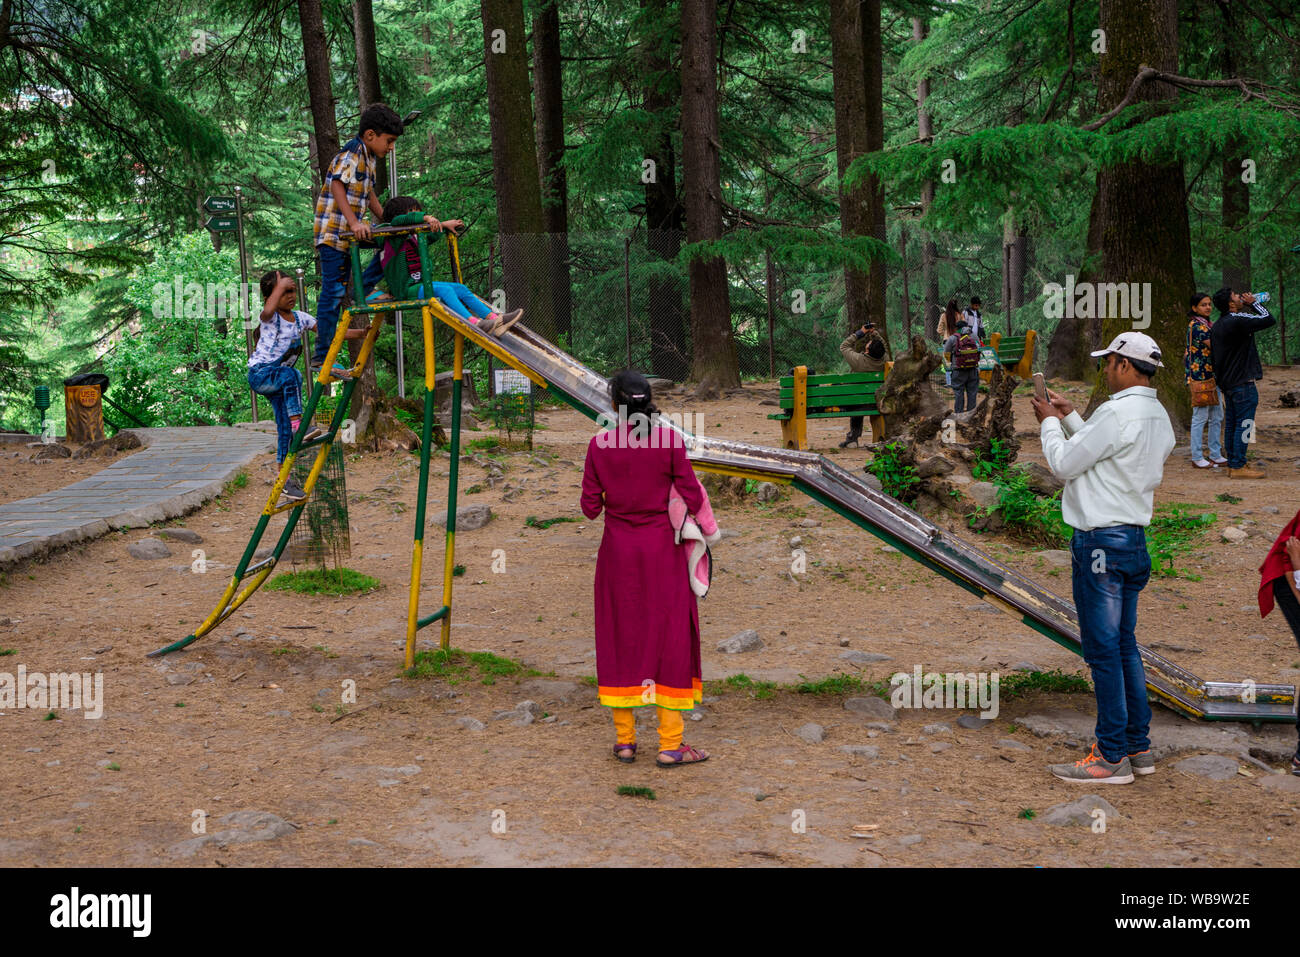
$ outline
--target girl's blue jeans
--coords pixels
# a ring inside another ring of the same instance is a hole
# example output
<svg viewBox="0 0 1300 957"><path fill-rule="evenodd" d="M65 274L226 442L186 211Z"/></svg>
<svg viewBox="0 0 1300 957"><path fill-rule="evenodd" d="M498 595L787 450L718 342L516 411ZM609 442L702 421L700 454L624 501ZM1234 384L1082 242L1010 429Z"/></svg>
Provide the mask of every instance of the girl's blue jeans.
<svg viewBox="0 0 1300 957"><path fill-rule="evenodd" d="M267 397L272 407L277 431L277 463L282 463L287 455L293 436L290 418L302 415L301 394L301 376L295 367L270 363L249 367L248 382L253 391Z"/></svg>

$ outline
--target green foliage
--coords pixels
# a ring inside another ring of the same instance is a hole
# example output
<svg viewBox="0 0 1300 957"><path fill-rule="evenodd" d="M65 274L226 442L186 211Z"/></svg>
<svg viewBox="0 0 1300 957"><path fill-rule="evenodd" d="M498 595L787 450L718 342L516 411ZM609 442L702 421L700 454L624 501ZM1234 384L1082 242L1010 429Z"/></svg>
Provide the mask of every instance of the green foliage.
<svg viewBox="0 0 1300 957"><path fill-rule="evenodd" d="M456 649L435 649L416 652L413 667L402 672L405 677L421 679L428 678L447 678L452 685L477 676L483 684L492 685L498 677L535 677L543 674L511 659L488 652L467 652Z"/></svg>
<svg viewBox="0 0 1300 957"><path fill-rule="evenodd" d="M1242 500L1242 499L1227 492L1216 494L1216 501L1229 504L1239 504Z"/></svg>
<svg viewBox="0 0 1300 957"><path fill-rule="evenodd" d="M1065 694L1089 694L1092 689L1087 679L1081 675L1064 673L1057 668L1044 672L1012 672L1000 676L998 690L999 700L1008 701L1034 693Z"/></svg>
<svg viewBox="0 0 1300 957"><path fill-rule="evenodd" d="M1032 820L1037 816L1037 812L1030 808L1024 808L1018 813L1017 817L1026 820Z"/></svg>
<svg viewBox="0 0 1300 957"><path fill-rule="evenodd" d="M348 568L339 567L332 569L314 569L278 575L265 585L266 589L292 591L300 594L337 596L361 594L379 588L381 584L377 579Z"/></svg>
<svg viewBox="0 0 1300 957"><path fill-rule="evenodd" d="M515 434L521 435L531 449L534 423L533 413L528 396L510 393L501 393L483 402L478 408L479 414L487 418L498 431L505 434L507 442L513 442Z"/></svg>
<svg viewBox="0 0 1300 957"><path fill-rule="evenodd" d="M620 785L617 789L617 795L624 796L641 797L650 800L656 800L656 795L654 790L648 787L627 785Z"/></svg>
<svg viewBox="0 0 1300 957"><path fill-rule="evenodd" d="M868 690L866 683L855 675L838 674L814 681L805 679L799 683L794 685L792 690L800 694L807 694L823 696L858 693Z"/></svg>
<svg viewBox="0 0 1300 957"><path fill-rule="evenodd" d="M1202 577L1174 566L1174 558L1192 549L1216 521L1216 514L1199 505L1174 503L1163 503L1155 507L1152 520L1146 531L1147 548L1151 558L1153 575L1158 577L1181 578L1197 581Z"/></svg>
<svg viewBox="0 0 1300 957"><path fill-rule="evenodd" d="M990 439L990 448L986 453L978 454L972 466L972 476L978 481L994 481L1004 473L1014 456L1014 451L1001 439L995 437Z"/></svg>
<svg viewBox="0 0 1300 957"><path fill-rule="evenodd" d="M755 680L742 672L723 679L721 683L727 689L744 691L749 693L753 698L762 700L772 698L778 685L774 682L770 681Z"/></svg>
<svg viewBox="0 0 1300 957"><path fill-rule="evenodd" d="M525 526L544 530L558 523L566 523L577 522L581 520L574 517L559 517L540 520L535 516L530 516L526 517Z"/></svg>
<svg viewBox="0 0 1300 957"><path fill-rule="evenodd" d="M892 442L886 444L875 453L871 461L865 468L880 479L884 492L900 501L907 502L915 499L919 489L920 479L914 466L902 464L902 454L907 447L901 442Z"/></svg>
<svg viewBox="0 0 1300 957"><path fill-rule="evenodd" d="M1041 497L1029 487L1029 474L1023 469L1003 470L993 478L998 492L998 510L1010 532L1023 540L1052 547L1062 547L1068 543L1073 531L1062 519L1059 491L1048 498ZM971 515L969 522L973 526L989 513L990 509L980 509Z"/></svg>

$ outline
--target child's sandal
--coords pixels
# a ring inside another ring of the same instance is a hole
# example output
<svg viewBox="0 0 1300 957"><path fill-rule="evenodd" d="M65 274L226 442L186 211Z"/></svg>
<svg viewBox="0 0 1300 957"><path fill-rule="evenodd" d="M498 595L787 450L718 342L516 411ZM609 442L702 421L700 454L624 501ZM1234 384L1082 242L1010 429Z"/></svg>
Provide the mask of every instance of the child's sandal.
<svg viewBox="0 0 1300 957"><path fill-rule="evenodd" d="M700 763L707 760L709 755L683 743L679 748L671 750L660 750L657 763L661 768L668 768L688 764ZM670 760L663 760L665 756L671 756Z"/></svg>
<svg viewBox="0 0 1300 957"><path fill-rule="evenodd" d="M635 753L638 746L634 743L630 744L615 744L613 750L617 760L623 763L633 763L635 760ZM631 751L631 756L623 757L622 751Z"/></svg>

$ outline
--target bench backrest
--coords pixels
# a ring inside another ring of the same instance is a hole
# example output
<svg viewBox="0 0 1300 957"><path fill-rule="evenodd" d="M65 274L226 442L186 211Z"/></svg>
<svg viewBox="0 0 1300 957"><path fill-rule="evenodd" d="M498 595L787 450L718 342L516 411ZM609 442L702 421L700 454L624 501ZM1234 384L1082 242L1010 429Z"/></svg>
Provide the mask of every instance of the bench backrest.
<svg viewBox="0 0 1300 957"><path fill-rule="evenodd" d="M861 407L875 409L874 395L886 377L886 372L865 372L834 375L812 375L807 377L807 406L809 410L833 408L852 408ZM780 391L779 404L782 409L792 409L794 405L794 376L784 376L779 379Z"/></svg>

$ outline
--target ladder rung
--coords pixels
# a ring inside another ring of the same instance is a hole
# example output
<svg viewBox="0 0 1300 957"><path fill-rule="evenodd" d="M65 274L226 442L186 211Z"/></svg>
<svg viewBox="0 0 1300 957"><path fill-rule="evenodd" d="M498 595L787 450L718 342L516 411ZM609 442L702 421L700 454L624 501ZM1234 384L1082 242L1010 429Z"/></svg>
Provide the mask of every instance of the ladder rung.
<svg viewBox="0 0 1300 957"><path fill-rule="evenodd" d="M332 435L328 432L327 434L302 443L299 447L299 451L332 441Z"/></svg>
<svg viewBox="0 0 1300 957"><path fill-rule="evenodd" d="M277 557L272 555L246 568L244 573L240 579L241 581L255 574L265 567L274 566L277 562Z"/></svg>
<svg viewBox="0 0 1300 957"><path fill-rule="evenodd" d="M309 501L310 495L300 500L290 502L278 505L272 508L270 514L274 515L289 511L293 509L302 507Z"/></svg>

